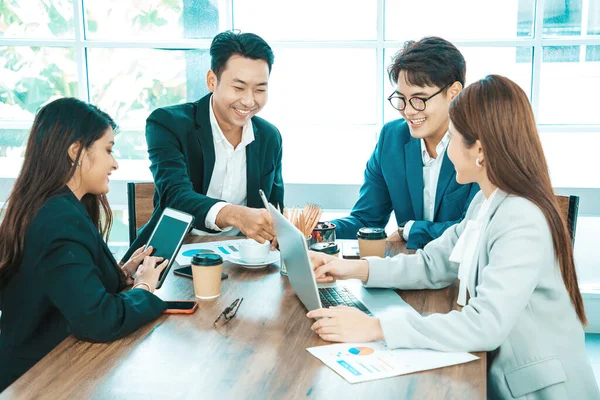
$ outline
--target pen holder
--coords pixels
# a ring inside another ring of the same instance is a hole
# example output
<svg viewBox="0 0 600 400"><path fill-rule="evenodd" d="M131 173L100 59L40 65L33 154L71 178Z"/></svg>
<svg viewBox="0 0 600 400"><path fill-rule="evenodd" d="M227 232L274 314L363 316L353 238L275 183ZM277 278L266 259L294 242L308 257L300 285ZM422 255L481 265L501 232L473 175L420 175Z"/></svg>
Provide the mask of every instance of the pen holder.
<svg viewBox="0 0 600 400"><path fill-rule="evenodd" d="M280 274L284 276L286 276L288 275L286 265L285 265L280 249ZM307 248L309 248L314 243L312 237L308 237L306 238Z"/></svg>
<svg viewBox="0 0 600 400"><path fill-rule="evenodd" d="M311 234L312 240L312 244L316 243L329 242L335 242L336 238L335 230L337 225L328 221L324 222L319 222L313 230Z"/></svg>

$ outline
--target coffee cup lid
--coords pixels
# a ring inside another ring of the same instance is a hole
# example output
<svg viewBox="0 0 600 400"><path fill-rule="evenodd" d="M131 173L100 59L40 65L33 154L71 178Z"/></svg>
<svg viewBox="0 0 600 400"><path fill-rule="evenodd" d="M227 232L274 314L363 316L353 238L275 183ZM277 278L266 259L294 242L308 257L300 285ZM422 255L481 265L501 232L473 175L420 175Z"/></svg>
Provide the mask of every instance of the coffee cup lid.
<svg viewBox="0 0 600 400"><path fill-rule="evenodd" d="M376 240L383 239L387 238L387 236L384 229L382 228L378 228L362 227L364 228L360 228L357 234L357 238L368 240Z"/></svg>
<svg viewBox="0 0 600 400"><path fill-rule="evenodd" d="M222 264L223 260L221 256L217 254L203 253L205 254L195 254L192 259L192 264L198 266L216 266Z"/></svg>
<svg viewBox="0 0 600 400"><path fill-rule="evenodd" d="M334 242L322 242L320 243L316 243L310 246L310 249L314 251L326 253L324 254L335 254L339 253L339 249L338 245Z"/></svg>

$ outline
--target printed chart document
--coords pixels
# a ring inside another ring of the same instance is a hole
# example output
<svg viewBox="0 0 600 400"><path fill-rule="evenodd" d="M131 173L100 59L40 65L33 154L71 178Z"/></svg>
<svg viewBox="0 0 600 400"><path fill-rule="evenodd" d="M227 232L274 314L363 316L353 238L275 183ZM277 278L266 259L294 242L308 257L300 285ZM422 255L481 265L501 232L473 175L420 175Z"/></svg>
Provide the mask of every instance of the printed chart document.
<svg viewBox="0 0 600 400"><path fill-rule="evenodd" d="M238 246L240 242L245 239L240 239L238 240L233 240L208 242L188 244L182 245L180 250L176 258L176 262L181 266L190 265L192 257L196 254L203 253L215 253L220 255L226 260L230 254L239 252Z"/></svg>
<svg viewBox="0 0 600 400"><path fill-rule="evenodd" d="M188 244L182 245L180 250L176 258L176 262L181 266L190 266L192 257L196 254L203 253L215 253L220 255L224 260L228 260L231 255L239 252L239 243L246 239L242 238L241 239L198 243ZM279 251L273 250L270 254L276 253L278 258Z"/></svg>
<svg viewBox="0 0 600 400"><path fill-rule="evenodd" d="M418 349L388 349L383 342L373 342L371 343L344 343L307 348L310 353L332 369L350 383L356 383L390 377L470 362L478 359L478 357L466 352L440 352L432 350Z"/></svg>

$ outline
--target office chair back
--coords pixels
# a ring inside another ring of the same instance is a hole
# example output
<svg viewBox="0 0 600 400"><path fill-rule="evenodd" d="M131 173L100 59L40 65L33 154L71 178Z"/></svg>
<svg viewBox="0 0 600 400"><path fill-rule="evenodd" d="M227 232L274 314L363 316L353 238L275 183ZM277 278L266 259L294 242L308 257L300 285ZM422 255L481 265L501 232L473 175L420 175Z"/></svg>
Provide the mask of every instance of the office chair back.
<svg viewBox="0 0 600 400"><path fill-rule="evenodd" d="M573 246L574 246L578 213L579 197L572 195L568 196L556 195L561 213L563 217L566 221L568 230L570 235Z"/></svg>
<svg viewBox="0 0 600 400"><path fill-rule="evenodd" d="M132 244L136 237L138 229L148 222L153 214L154 208L153 200L155 187L154 182L128 182L127 188L129 223L129 236L130 244Z"/></svg>

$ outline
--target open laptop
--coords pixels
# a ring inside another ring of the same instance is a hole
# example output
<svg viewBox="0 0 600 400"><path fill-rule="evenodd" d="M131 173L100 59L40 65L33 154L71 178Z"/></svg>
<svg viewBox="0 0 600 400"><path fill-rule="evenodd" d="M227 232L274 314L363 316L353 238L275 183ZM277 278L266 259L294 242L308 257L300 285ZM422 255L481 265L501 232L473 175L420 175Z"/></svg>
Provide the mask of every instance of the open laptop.
<svg viewBox="0 0 600 400"><path fill-rule="evenodd" d="M306 241L302 233L269 203L261 190L261 196L265 205L272 216L282 258L286 266L289 281L297 296L308 310L312 310L331 306L342 305L355 306L370 315L375 315L402 310L416 311L409 305L392 289L381 289L365 288L359 280L340 281L330 284L317 284L315 278L307 247Z"/></svg>

